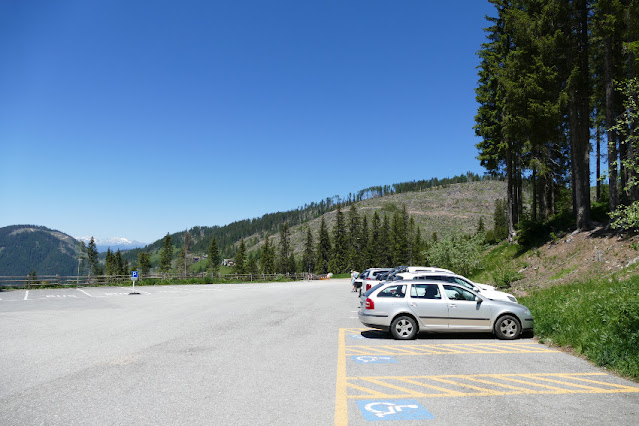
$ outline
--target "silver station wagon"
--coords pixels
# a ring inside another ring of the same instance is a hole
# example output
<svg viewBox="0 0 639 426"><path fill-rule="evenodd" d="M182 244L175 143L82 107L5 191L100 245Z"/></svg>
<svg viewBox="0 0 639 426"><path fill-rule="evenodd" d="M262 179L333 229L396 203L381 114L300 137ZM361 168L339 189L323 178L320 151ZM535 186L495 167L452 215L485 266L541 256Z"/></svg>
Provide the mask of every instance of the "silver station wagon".
<svg viewBox="0 0 639 426"><path fill-rule="evenodd" d="M360 307L358 314L359 319L365 326L390 332L395 339L414 339L419 332L492 332L500 339L517 339L522 333L533 330L533 320L531 312L525 306L515 303L488 299L484 296L458 284L429 281L410 281L385 282L372 288L361 296Z"/></svg>

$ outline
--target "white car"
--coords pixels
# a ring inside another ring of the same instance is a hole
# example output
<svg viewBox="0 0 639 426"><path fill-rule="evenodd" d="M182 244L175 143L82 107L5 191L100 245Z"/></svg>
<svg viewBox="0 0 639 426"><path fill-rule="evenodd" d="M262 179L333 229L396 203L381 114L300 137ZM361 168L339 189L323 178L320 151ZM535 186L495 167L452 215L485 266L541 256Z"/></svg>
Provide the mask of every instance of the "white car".
<svg viewBox="0 0 639 426"><path fill-rule="evenodd" d="M461 285L471 290L476 289L482 295L489 299L518 303L516 297L511 294L497 290L494 286L474 282L465 277L453 273L449 271L448 273L436 272L406 272L396 275L396 279L407 280L425 279L457 284Z"/></svg>

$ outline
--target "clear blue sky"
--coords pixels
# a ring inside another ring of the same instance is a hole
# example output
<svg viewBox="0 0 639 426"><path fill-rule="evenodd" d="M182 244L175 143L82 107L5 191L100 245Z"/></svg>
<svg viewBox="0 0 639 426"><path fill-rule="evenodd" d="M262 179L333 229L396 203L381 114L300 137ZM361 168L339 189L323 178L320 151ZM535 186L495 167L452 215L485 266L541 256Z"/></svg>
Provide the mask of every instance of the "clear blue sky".
<svg viewBox="0 0 639 426"><path fill-rule="evenodd" d="M493 6L482 0L439 2L424 0L221 1L65 0L6 0L0 4L0 226L19 224L43 225L75 236L122 237L148 242L194 226L212 226L291 209L335 195L344 196L370 186L484 171L478 162L474 130L477 51L484 40L485 14L493 14Z"/></svg>

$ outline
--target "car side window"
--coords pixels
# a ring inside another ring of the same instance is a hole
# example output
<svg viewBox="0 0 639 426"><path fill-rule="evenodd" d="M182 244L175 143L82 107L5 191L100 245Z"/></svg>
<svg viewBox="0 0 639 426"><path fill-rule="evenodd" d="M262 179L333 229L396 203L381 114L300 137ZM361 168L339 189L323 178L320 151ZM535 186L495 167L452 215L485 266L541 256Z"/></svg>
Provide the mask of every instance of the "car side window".
<svg viewBox="0 0 639 426"><path fill-rule="evenodd" d="M377 297L392 297L401 298L405 297L406 285L393 285L395 286L390 286L385 288L377 294Z"/></svg>
<svg viewBox="0 0 639 426"><path fill-rule="evenodd" d="M472 289L473 287L471 284L466 281L459 278L454 278L454 281L451 281L467 288Z"/></svg>
<svg viewBox="0 0 639 426"><path fill-rule="evenodd" d="M411 288L411 298L434 299L441 299L441 295L439 291L439 288L437 284L413 284Z"/></svg>
<svg viewBox="0 0 639 426"><path fill-rule="evenodd" d="M456 286L448 285L444 285L444 287L447 297L452 300L469 301L475 301L475 294L465 289Z"/></svg>

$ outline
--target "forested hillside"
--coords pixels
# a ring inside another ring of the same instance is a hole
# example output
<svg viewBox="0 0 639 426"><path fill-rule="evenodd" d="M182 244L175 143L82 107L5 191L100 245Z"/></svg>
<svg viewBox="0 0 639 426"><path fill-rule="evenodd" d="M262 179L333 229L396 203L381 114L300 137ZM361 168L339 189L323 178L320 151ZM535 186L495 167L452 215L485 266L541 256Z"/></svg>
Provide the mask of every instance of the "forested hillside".
<svg viewBox="0 0 639 426"><path fill-rule="evenodd" d="M272 271L282 272L308 269L309 264L316 265L322 249L328 252L323 261L326 265L312 271L321 272L340 272L350 265L363 269L369 263L380 265L417 262L428 241L452 235L461 236L474 234L481 222L491 229L496 202L504 197L505 182L471 174L452 179L424 181L412 185L402 184L364 190L343 200L335 198L312 204L293 211L266 215L261 218L236 222L225 227L195 227L183 232L167 235L173 246L174 267L179 257L181 265L185 236L188 242L187 263L193 264L193 257L200 258L208 254L211 238L215 238L220 258L237 258L238 254L254 270L263 270L264 264L273 263ZM163 241L157 241L144 249L127 252L122 256L137 265L139 252L149 253L154 268L158 266ZM356 247L363 257L365 251L369 260L353 259L354 253L348 253ZM289 258L286 265L281 264L283 248ZM285 225L285 248L282 247L282 230ZM375 254L369 252L374 247L385 254ZM322 239L326 241L324 249L320 247ZM262 257L273 257L272 262Z"/></svg>
<svg viewBox="0 0 639 426"><path fill-rule="evenodd" d="M372 200L383 199L395 195L420 192L430 188L439 188L459 183L496 180L488 176L481 176L471 173L461 175L443 179L433 178L426 180L399 183L366 188L343 198L337 195L317 202L312 202L293 210L266 214L259 218L243 219L224 226L195 226L188 230L191 240L191 251L197 253L206 253L211 239L214 235L222 257L232 258L237 250L237 245L242 238L251 238L261 240L267 234L273 235L278 233L282 224L287 223L291 228L316 219L329 212L333 211L339 206L344 209L355 203L365 203ZM131 262L136 262L138 253L142 251L152 253L158 251L162 245L161 239L143 248L129 251L123 256ZM182 247L184 232L169 234L176 249Z"/></svg>
<svg viewBox="0 0 639 426"><path fill-rule="evenodd" d="M36 271L40 275L77 275L78 259L81 244L69 235L41 226L22 225L17 225L0 228L0 275L26 275Z"/></svg>

